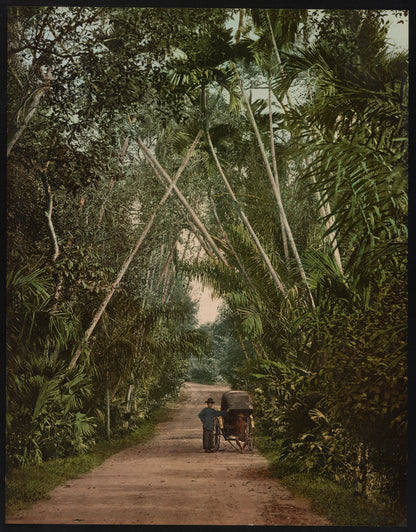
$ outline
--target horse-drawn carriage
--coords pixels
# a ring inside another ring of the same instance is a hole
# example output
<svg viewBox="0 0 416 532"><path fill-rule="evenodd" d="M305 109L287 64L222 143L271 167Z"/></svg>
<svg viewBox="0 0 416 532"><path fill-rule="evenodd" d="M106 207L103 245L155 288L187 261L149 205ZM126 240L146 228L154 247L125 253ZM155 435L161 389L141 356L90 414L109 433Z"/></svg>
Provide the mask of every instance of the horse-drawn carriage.
<svg viewBox="0 0 416 532"><path fill-rule="evenodd" d="M226 412L225 416L216 418L214 422L214 449L218 451L220 444L221 436L234 447L233 442L242 443L247 450L252 450L254 447L254 420L253 415L254 407L248 392L235 390L236 391L228 391L223 394L221 402L221 410ZM240 433L239 429L242 425L238 422L241 417L245 428L244 434Z"/></svg>

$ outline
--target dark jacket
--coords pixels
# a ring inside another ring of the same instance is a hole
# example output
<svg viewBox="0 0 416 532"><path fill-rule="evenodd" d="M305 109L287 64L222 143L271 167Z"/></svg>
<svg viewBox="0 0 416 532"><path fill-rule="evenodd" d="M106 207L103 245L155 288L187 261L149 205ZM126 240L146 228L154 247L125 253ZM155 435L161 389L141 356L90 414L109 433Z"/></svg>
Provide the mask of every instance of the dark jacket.
<svg viewBox="0 0 416 532"><path fill-rule="evenodd" d="M214 430L214 419L219 416L225 416L226 412L224 411L219 411L209 407L205 407L198 415L198 416L201 420L203 424L203 428L210 430Z"/></svg>

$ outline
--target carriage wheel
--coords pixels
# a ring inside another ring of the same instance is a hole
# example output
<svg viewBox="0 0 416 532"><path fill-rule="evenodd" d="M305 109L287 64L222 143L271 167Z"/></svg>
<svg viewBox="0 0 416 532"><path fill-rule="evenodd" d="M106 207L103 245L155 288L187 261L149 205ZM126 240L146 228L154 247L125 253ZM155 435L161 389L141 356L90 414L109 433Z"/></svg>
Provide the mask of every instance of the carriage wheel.
<svg viewBox="0 0 416 532"><path fill-rule="evenodd" d="M219 421L218 419L214 419L214 445L213 449L217 452L220 446L220 442L221 430L220 426Z"/></svg>

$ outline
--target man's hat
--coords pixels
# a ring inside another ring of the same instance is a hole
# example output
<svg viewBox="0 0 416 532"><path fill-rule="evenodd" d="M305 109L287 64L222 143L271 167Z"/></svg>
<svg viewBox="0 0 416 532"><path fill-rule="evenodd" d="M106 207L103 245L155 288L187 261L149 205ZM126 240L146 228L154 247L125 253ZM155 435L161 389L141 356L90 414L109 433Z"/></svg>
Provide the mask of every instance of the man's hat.
<svg viewBox="0 0 416 532"><path fill-rule="evenodd" d="M205 402L208 404L209 403L213 404L214 403L216 402L211 398L208 398Z"/></svg>

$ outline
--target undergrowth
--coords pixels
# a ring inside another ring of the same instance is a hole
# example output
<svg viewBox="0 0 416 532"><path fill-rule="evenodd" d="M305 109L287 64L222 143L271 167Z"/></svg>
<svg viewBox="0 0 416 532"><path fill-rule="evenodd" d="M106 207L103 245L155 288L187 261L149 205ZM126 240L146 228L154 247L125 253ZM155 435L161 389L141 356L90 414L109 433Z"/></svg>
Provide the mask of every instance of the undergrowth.
<svg viewBox="0 0 416 532"><path fill-rule="evenodd" d="M374 500L356 492L351 486L322 477L315 476L303 471L300 464L296 466L287 463L283 460L279 443L266 436L258 435L256 439L256 445L268 461L273 475L296 496L304 497L310 501L312 510L327 517L332 525L345 526L393 526L402 525L406 520L405 510L401 508L394 508L382 501Z"/></svg>
<svg viewBox="0 0 416 532"><path fill-rule="evenodd" d="M132 446L145 443L153 436L158 423L166 420L170 417L172 410L168 407L161 407L153 413L151 417L147 420L133 432L115 437L109 441L101 441L94 445L87 454L49 460L38 465L26 466L8 471L5 484L5 511L7 516L11 516L17 512L31 507L38 500L47 499L51 490L67 481L91 470L103 463L110 456Z"/></svg>

